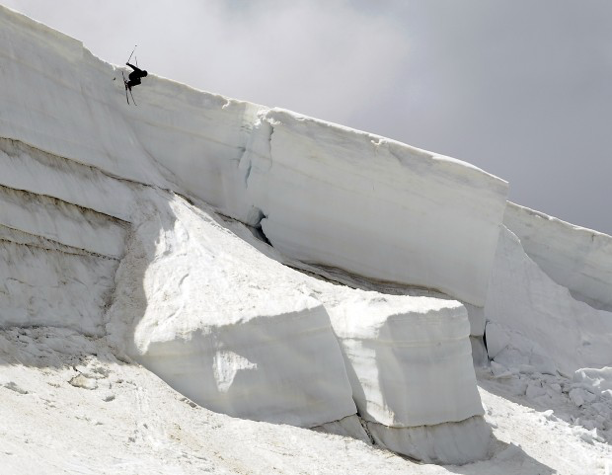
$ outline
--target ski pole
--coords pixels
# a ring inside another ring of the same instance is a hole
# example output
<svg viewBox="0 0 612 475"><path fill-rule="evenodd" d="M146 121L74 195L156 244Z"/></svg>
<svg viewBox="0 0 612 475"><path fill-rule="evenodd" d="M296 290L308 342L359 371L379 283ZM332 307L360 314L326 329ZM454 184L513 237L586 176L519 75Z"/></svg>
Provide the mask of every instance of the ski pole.
<svg viewBox="0 0 612 475"><path fill-rule="evenodd" d="M131 58L133 55L137 46L137 44L136 44L129 57L127 61L128 64L129 62L131 59Z"/></svg>

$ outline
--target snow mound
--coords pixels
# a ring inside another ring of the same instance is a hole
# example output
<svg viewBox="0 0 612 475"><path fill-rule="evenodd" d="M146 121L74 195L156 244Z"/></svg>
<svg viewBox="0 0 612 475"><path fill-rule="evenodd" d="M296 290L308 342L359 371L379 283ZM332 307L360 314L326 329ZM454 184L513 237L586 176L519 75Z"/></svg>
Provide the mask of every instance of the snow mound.
<svg viewBox="0 0 612 475"><path fill-rule="evenodd" d="M155 213L144 213L142 222L136 223L126 255L117 273L117 294L109 314L108 329L112 340L190 399L217 412L256 420L315 428L368 441L370 436L379 445L429 462L462 463L485 457L489 445L490 431L481 417L483 413L472 364L466 308L457 301L421 297L389 296L340 287L298 273L265 256L220 225L207 210L193 207L177 197L165 202L163 193L156 199L149 199L148 206L155 204ZM363 418L369 437L356 416ZM134 281L143 288L134 290Z"/></svg>

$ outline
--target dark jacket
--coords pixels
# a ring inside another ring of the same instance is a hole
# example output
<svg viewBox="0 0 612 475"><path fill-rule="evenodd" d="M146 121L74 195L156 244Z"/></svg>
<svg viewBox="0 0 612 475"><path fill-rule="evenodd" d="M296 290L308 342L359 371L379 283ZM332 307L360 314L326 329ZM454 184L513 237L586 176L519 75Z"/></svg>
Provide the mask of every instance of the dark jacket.
<svg viewBox="0 0 612 475"><path fill-rule="evenodd" d="M129 63L125 64L134 70L129 74L129 79L126 84L128 88L132 89L131 88L136 85L141 85L141 77L145 77L149 74L146 70L142 70L136 66Z"/></svg>

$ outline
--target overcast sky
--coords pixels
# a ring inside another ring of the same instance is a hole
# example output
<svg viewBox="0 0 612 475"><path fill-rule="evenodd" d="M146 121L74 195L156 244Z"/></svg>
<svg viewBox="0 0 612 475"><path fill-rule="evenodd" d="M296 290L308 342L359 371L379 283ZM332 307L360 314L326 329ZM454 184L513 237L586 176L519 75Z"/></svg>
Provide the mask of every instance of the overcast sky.
<svg viewBox="0 0 612 475"><path fill-rule="evenodd" d="M123 65L136 43L139 64L151 72L205 90L269 106L278 106L396 139L406 143L470 162L510 182L510 200L576 224L612 234L612 0L168 0L0 0L3 4L77 38L96 55L109 62Z"/></svg>

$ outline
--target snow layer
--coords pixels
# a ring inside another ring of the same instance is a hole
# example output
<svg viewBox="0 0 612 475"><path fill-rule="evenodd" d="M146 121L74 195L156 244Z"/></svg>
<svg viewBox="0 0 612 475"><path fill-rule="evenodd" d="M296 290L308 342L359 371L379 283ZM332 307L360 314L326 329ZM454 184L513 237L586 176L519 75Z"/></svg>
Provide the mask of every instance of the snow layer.
<svg viewBox="0 0 612 475"><path fill-rule="evenodd" d="M0 327L46 325L59 326L78 330L89 335L100 335L104 333L103 319L104 311L114 287L113 277L119 261L87 253L5 227L0 224Z"/></svg>
<svg viewBox="0 0 612 475"><path fill-rule="evenodd" d="M476 387L469 340L469 325L465 308L459 302L419 297L386 296L367 300L359 298L346 299L331 312L333 325L356 378L352 381L355 399L361 414L366 420L392 427L411 427L461 421L483 413ZM412 393L407 399L402 388L417 386L421 391Z"/></svg>
<svg viewBox="0 0 612 475"><path fill-rule="evenodd" d="M573 296L597 308L612 311L612 237L586 228L582 228L524 207L509 203L504 218L504 224L519 238L526 253L557 283L569 289Z"/></svg>
<svg viewBox="0 0 612 475"><path fill-rule="evenodd" d="M610 336L612 332L612 320L610 312L596 309L582 302L575 300L566 288L556 283L534 262L525 254L517 237L505 228L500 234L500 241L485 310L487 321L486 338L490 358L515 369L524 366L535 368L540 372L554 374L557 370L568 376L579 368L590 367L600 368L612 365L612 353L610 349Z"/></svg>
<svg viewBox="0 0 612 475"><path fill-rule="evenodd" d="M0 166L2 170L0 177L0 185L10 188L48 197L56 198L62 202L73 204L79 207L126 222L132 219L133 209L137 196L136 192L140 187L129 182L112 177L96 168L80 164L75 161L53 155L19 141L0 138Z"/></svg>
<svg viewBox="0 0 612 475"><path fill-rule="evenodd" d="M105 333L104 316L114 290L114 276L124 251L125 240L129 224L124 220L106 213L108 204L117 203L119 197L130 197L130 193L120 193L119 189L126 188L119 183L105 191L115 192L109 196L101 192L96 196L96 177L101 174L81 165L67 164L65 160L52 157L24 144L3 138L0 142L0 268L0 326L56 325L81 331L90 335L101 335ZM125 213L114 213L126 218Z"/></svg>
<svg viewBox="0 0 612 475"><path fill-rule="evenodd" d="M372 135L279 110L270 109L195 90L152 75L135 91L139 107L126 106L120 70L93 57L80 43L4 8L0 9L0 55L3 59L0 122L0 137L19 140L48 153L95 167L110 175L165 188L206 201L225 214L257 226L260 221L269 240L283 252L294 258L336 267L378 279L434 288L477 306L483 307L507 191L506 183L470 165Z"/></svg>
<svg viewBox="0 0 612 475"><path fill-rule="evenodd" d="M89 252L113 258L121 258L123 251L125 236L125 227L120 221L57 199L29 193L0 186L0 206L2 210L1 223L5 226L52 240L62 244Z"/></svg>

